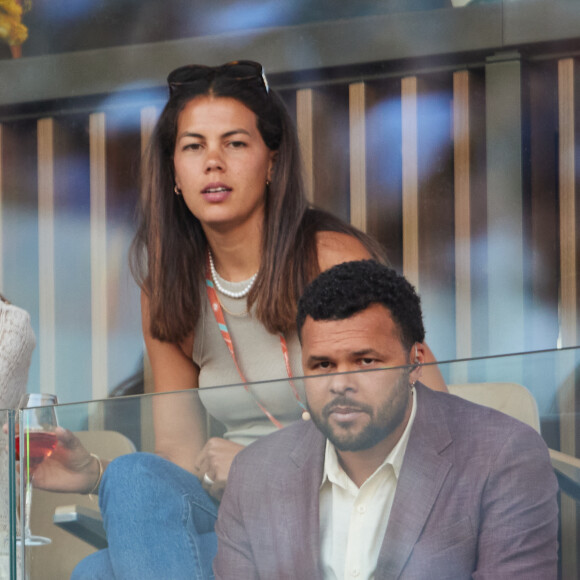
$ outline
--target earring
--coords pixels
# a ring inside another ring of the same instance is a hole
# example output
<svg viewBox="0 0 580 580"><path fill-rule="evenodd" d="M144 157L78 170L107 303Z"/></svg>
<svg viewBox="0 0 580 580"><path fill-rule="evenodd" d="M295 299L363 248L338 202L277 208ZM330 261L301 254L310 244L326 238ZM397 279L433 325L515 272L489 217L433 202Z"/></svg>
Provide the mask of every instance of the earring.
<svg viewBox="0 0 580 580"><path fill-rule="evenodd" d="M182 194L182 192L178 186L176 184L174 187L174 191L177 196L178 194L178 196Z"/></svg>
<svg viewBox="0 0 580 580"><path fill-rule="evenodd" d="M271 183L270 180L267 179L266 182L266 187L269 187Z"/></svg>

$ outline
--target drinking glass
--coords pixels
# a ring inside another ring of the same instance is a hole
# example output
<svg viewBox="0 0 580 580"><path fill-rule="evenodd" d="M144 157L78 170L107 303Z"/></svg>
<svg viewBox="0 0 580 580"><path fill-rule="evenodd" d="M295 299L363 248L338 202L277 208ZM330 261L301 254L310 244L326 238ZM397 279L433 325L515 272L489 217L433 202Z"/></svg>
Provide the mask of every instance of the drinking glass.
<svg viewBox="0 0 580 580"><path fill-rule="evenodd" d="M32 478L35 470L45 458L51 455L57 444L55 432L57 425L56 413L54 407L58 403L56 395L39 393L41 394L25 394L19 404L19 408L22 412L20 429L16 435L16 456L20 461L20 476L23 480L25 495L24 506L20 506L20 516L24 521L24 544L28 546L44 545L51 543L51 539L43 536L33 535L30 530L30 521L32 490ZM21 538L17 538L17 543L21 545Z"/></svg>

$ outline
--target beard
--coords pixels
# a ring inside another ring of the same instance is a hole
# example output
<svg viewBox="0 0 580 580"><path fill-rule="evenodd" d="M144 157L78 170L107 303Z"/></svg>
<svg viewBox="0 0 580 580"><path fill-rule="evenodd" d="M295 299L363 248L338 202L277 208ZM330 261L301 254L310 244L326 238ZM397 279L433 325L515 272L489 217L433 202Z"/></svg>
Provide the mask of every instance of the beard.
<svg viewBox="0 0 580 580"><path fill-rule="evenodd" d="M388 437L404 420L411 395L411 390L408 379L410 371L406 371L400 376L392 387L392 395L387 402L377 408L353 401L349 396L338 396L326 405L318 415L310 410L311 418L317 427L334 446L338 451L360 451L369 449ZM369 422L361 428L354 423L332 425L329 419L335 407L344 407L368 414Z"/></svg>

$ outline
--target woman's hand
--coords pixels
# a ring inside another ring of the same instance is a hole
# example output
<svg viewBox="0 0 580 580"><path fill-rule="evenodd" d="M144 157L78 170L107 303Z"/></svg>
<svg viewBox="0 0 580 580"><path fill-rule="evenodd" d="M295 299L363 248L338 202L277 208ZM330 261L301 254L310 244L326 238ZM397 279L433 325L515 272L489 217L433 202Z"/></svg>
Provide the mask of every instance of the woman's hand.
<svg viewBox="0 0 580 580"><path fill-rule="evenodd" d="M58 442L56 448L50 456L44 459L35 470L32 481L34 487L45 490L63 492L90 493L94 488L99 478L100 470L99 461L84 448L78 438L70 431L58 426L55 432ZM103 461L103 469L106 462Z"/></svg>
<svg viewBox="0 0 580 580"><path fill-rule="evenodd" d="M209 439L198 456L195 465L197 475L200 479L204 488L215 499L220 500L224 492L231 465L235 456L244 448L243 446L221 438L213 438Z"/></svg>

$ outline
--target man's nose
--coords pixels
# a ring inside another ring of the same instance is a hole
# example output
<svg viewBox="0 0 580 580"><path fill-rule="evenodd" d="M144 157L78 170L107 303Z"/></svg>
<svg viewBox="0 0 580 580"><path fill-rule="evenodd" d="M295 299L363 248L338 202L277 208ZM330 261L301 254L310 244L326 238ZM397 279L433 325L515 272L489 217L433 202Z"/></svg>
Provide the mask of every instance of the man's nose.
<svg viewBox="0 0 580 580"><path fill-rule="evenodd" d="M348 392L352 392L356 390L356 383L353 379L353 375L350 373L339 373L328 377L329 381L329 388L332 393L336 395L343 395Z"/></svg>

